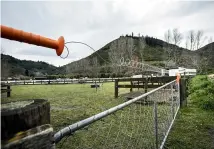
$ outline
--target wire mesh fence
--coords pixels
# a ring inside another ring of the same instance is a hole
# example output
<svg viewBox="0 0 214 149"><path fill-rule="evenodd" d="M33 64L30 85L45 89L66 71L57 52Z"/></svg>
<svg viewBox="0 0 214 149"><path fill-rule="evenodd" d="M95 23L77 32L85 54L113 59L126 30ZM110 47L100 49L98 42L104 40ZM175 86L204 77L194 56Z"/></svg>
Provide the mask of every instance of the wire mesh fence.
<svg viewBox="0 0 214 149"><path fill-rule="evenodd" d="M101 149L99 148L107 149L111 148L116 149L120 148L122 149L127 148L127 149L131 148L135 149L142 148L146 149L163 148L166 139L180 106L179 89L178 84L174 81L173 81L142 95L110 109L86 119L69 126L61 130L55 134L55 142L60 144L57 146L60 148L89 149L93 148Z"/></svg>

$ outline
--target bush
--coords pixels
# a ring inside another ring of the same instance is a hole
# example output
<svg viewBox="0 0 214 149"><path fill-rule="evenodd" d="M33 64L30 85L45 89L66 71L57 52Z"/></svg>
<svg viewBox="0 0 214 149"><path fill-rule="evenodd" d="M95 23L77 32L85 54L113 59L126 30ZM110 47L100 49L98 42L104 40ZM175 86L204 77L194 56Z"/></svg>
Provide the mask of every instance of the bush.
<svg viewBox="0 0 214 149"><path fill-rule="evenodd" d="M189 86L189 95L188 99L192 100L193 102L194 103L201 108L206 110L210 110L210 109L214 110L214 83L208 80L207 76L196 76L190 81Z"/></svg>

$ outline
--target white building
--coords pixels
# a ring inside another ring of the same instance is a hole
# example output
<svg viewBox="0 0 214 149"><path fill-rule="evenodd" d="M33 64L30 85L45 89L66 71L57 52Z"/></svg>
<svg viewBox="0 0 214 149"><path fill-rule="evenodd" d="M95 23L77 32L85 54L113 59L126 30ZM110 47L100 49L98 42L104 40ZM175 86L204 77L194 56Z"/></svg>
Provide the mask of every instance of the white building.
<svg viewBox="0 0 214 149"><path fill-rule="evenodd" d="M170 69L169 72L169 76L176 76L177 73L179 73L183 76L184 75L188 76L192 76L196 75L196 71L197 73L196 69L189 69L181 67L177 68L179 69Z"/></svg>

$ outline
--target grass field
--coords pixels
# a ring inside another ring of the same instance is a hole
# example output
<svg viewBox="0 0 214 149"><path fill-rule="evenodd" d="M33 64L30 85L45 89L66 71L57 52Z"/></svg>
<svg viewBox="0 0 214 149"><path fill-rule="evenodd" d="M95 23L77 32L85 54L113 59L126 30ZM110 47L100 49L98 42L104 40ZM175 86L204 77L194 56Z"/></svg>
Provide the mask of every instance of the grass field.
<svg viewBox="0 0 214 149"><path fill-rule="evenodd" d="M214 93L214 81L212 78L208 79L205 75L201 76L199 75L191 79L191 80L188 86L189 87L188 106L181 109L170 134L167 141L167 148L180 149L214 149Z"/></svg>
<svg viewBox="0 0 214 149"><path fill-rule="evenodd" d="M97 90L90 88L90 84L52 85L30 85L12 86L12 94L10 98L3 98L1 102L8 101L14 101L26 99L47 99L51 105L51 123L55 132L69 125L89 117L124 102L125 101L124 97L114 98L114 83L104 83L102 87ZM56 147L65 149L72 148L142 148L143 145L146 148L150 148L154 147L155 138L154 135L154 124L153 105L133 104L101 120L96 122L88 127L76 132L75 134L61 141ZM158 108L159 125L160 132L165 131L165 122L167 122L169 110L171 110L169 106L163 105L159 105ZM119 94L128 93L130 89L119 89ZM159 134L160 138L163 138L162 134Z"/></svg>
<svg viewBox="0 0 214 149"><path fill-rule="evenodd" d="M192 104L189 104L188 107L181 109L170 134L169 133L168 139L166 143L166 148L173 149L214 149L214 111L206 111L199 108Z"/></svg>
<svg viewBox="0 0 214 149"><path fill-rule="evenodd" d="M51 122L55 128L56 131L66 125L71 124L98 113L125 101L122 98L114 99L114 92L113 83L106 83L96 91L95 89L91 88L89 84L62 85L28 85L12 86L12 92L10 98L3 98L1 102L8 101L14 101L26 99L45 99L49 101L51 105ZM120 93L124 93L128 92L128 89L120 89ZM63 117L58 116L63 114ZM57 115L57 120L56 118Z"/></svg>

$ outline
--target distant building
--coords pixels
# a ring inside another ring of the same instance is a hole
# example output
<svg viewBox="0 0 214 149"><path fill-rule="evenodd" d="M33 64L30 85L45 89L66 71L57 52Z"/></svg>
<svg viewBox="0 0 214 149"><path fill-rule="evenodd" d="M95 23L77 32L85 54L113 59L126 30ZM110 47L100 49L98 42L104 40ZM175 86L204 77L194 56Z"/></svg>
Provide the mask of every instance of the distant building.
<svg viewBox="0 0 214 149"><path fill-rule="evenodd" d="M170 69L168 70L169 74L169 76L176 76L177 73L180 73L181 76L185 76L184 75L188 76L192 76L196 75L197 71L196 69L191 69L180 67L177 69Z"/></svg>

